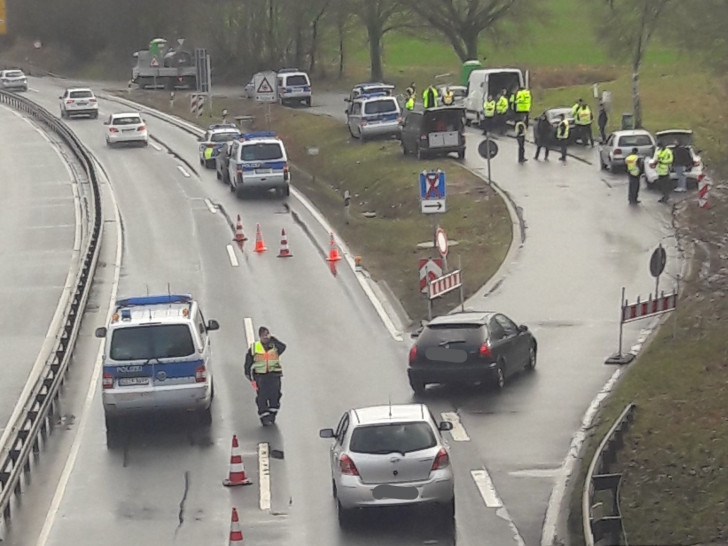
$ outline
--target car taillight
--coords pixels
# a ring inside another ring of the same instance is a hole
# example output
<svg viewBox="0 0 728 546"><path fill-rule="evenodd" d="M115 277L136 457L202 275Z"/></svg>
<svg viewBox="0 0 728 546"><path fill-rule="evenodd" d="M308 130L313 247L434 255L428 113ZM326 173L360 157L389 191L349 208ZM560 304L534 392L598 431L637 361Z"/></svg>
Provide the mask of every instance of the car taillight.
<svg viewBox="0 0 728 546"><path fill-rule="evenodd" d="M360 121L360 125L362 126L366 126L367 125L367 121L363 119Z"/></svg>
<svg viewBox="0 0 728 546"><path fill-rule="evenodd" d="M421 135L420 138L420 140L425 141L427 140L427 135Z"/></svg>
<svg viewBox="0 0 728 546"><path fill-rule="evenodd" d="M401 117L403 116L397 116L397 122L400 123L401 123L403 118Z"/></svg>
<svg viewBox="0 0 728 546"><path fill-rule="evenodd" d="M74 102L74 100L70 99L68 100L66 100L66 104L73 104Z"/></svg>
<svg viewBox="0 0 728 546"><path fill-rule="evenodd" d="M479 351L479 356L482 358L490 358L492 357L492 353L490 347L488 343L484 343L480 346Z"/></svg>
<svg viewBox="0 0 728 546"><path fill-rule="evenodd" d="M622 155L622 150L620 148L616 148L613 153L615 156L618 155Z"/></svg>
<svg viewBox="0 0 728 546"><path fill-rule="evenodd" d="M450 463L449 458L447 451L443 448L441 448L434 460L431 470L432 471L448 467Z"/></svg>
<svg viewBox="0 0 728 546"><path fill-rule="evenodd" d="M342 454L339 461L340 469L341 473L345 475L359 476L359 473L353 461L346 454Z"/></svg>
<svg viewBox="0 0 728 546"><path fill-rule="evenodd" d="M137 131L144 131L146 130L146 126L144 125L142 125L138 127Z"/></svg>
<svg viewBox="0 0 728 546"><path fill-rule="evenodd" d="M703 173L701 173L698 177L698 182L700 182L705 178L705 174Z"/></svg>
<svg viewBox="0 0 728 546"><path fill-rule="evenodd" d="M107 372L106 371L103 375L102 385L104 389L108 389L113 387L113 377Z"/></svg>
<svg viewBox="0 0 728 546"><path fill-rule="evenodd" d="M89 103L90 102L94 103L97 102L97 99L93 98L89 99Z"/></svg>
<svg viewBox="0 0 728 546"><path fill-rule="evenodd" d="M284 180L287 181L289 180L290 174L289 168L286 164L283 169Z"/></svg>
<svg viewBox="0 0 728 546"><path fill-rule="evenodd" d="M109 130L112 133L117 133L118 131L119 130L113 127L110 127Z"/></svg>
<svg viewBox="0 0 728 546"><path fill-rule="evenodd" d="M411 364L415 361L417 353L417 349L416 345L413 345L410 350L409 353L409 363Z"/></svg>
<svg viewBox="0 0 728 546"><path fill-rule="evenodd" d="M195 381L198 383L206 381L207 375L206 371L206 367L203 365L196 368L195 373Z"/></svg>

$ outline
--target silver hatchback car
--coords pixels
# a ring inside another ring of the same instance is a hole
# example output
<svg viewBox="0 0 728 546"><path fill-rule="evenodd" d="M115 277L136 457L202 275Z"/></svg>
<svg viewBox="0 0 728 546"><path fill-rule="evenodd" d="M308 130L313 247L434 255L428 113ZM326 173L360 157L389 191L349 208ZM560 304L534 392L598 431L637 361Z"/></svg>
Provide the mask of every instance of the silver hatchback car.
<svg viewBox="0 0 728 546"><path fill-rule="evenodd" d="M340 525L348 525L353 509L367 507L430 504L440 506L444 517L452 521L455 509L453 472L447 446L439 432L453 429L450 422L437 423L425 404L408 404L370 407L350 410L343 415L336 429L321 429L319 435L323 438L335 439L330 451L333 493L337 503Z"/></svg>
<svg viewBox="0 0 728 546"><path fill-rule="evenodd" d="M616 131L610 134L605 144L599 146L600 162L601 168L613 173L620 169L625 169L625 158L630 155L633 148L637 148L637 155L644 157L650 156L655 152L656 143L654 138L648 131L641 129L634 130L624 130Z"/></svg>

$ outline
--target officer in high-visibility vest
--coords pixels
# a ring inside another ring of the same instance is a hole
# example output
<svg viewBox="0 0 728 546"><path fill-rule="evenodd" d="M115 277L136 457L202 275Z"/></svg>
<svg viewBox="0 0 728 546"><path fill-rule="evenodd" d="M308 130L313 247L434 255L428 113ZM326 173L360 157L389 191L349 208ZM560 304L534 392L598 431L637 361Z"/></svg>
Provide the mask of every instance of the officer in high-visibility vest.
<svg viewBox="0 0 728 546"><path fill-rule="evenodd" d="M496 102L491 95L489 95L483 105L483 116L482 127L484 135L493 130L494 126L494 122L496 109Z"/></svg>
<svg viewBox="0 0 728 546"><path fill-rule="evenodd" d="M415 82L412 82L406 89L406 93L408 97L410 96L414 96L416 93L416 89Z"/></svg>
<svg viewBox="0 0 728 546"><path fill-rule="evenodd" d="M570 128L568 120L567 121L563 113L560 116L560 121L557 127L556 134L557 141L561 150L561 155L560 159L565 165L566 159L567 149L567 145L570 132Z"/></svg>
<svg viewBox="0 0 728 546"><path fill-rule="evenodd" d="M670 173L673 161L673 155L672 151L668 146L663 144L658 149L656 156L657 163L656 168L658 176L658 186L662 193L662 197L657 201L663 203L668 203L670 194L672 190L672 181L670 177Z"/></svg>
<svg viewBox="0 0 728 546"><path fill-rule="evenodd" d="M210 164L214 158L213 155L214 151L214 147L210 146L207 146L204 151L204 153L205 167L210 168Z"/></svg>
<svg viewBox="0 0 728 546"><path fill-rule="evenodd" d="M503 89L497 100L496 105L496 123L501 134L505 132L506 127L506 123L508 112L509 104L507 96L507 90Z"/></svg>
<svg viewBox="0 0 728 546"><path fill-rule="evenodd" d="M425 109L432 108L437 106L438 93L436 89L432 84L423 92L423 101Z"/></svg>
<svg viewBox="0 0 728 546"><path fill-rule="evenodd" d="M415 95L411 94L407 99L405 103L405 109L410 111L414 110L415 104Z"/></svg>
<svg viewBox="0 0 728 546"><path fill-rule="evenodd" d="M269 328L262 326L259 329L259 341L254 342L246 354L244 370L245 376L253 385L256 390L256 402L261 423L265 426L275 423L276 416L280 408L282 367L280 361L280 356L286 349L286 345L270 334Z"/></svg>
<svg viewBox="0 0 728 546"><path fill-rule="evenodd" d="M454 101L454 94L450 89L449 87L446 87L445 92L444 91L441 101L442 99L442 104L446 106L450 106L453 105Z"/></svg>
<svg viewBox="0 0 728 546"><path fill-rule="evenodd" d="M516 120L515 127L516 138L518 145L518 162L521 164L528 160L525 157L525 140L527 128L526 123L522 120Z"/></svg>
<svg viewBox="0 0 728 546"><path fill-rule="evenodd" d="M638 198L639 190L640 178L642 171L642 160L638 154L638 149L632 147L631 154L626 157L625 161L628 177L628 200L630 204L636 204L640 203Z"/></svg>
<svg viewBox="0 0 728 546"><path fill-rule="evenodd" d="M531 106L531 95L530 90L524 87L518 88L515 98L515 110L518 118L524 121L528 126Z"/></svg>
<svg viewBox="0 0 728 546"><path fill-rule="evenodd" d="M592 148L594 145L592 129L593 115L589 106L585 102L578 110L575 119L575 124L578 130L578 137L582 140L582 144L586 146L588 141L591 145Z"/></svg>

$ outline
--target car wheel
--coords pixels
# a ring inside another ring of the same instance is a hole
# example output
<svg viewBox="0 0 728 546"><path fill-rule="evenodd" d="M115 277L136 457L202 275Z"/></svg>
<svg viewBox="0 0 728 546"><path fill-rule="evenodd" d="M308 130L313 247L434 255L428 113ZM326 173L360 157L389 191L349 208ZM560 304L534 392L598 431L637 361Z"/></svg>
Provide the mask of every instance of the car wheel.
<svg viewBox="0 0 728 546"><path fill-rule="evenodd" d="M457 152L457 156L459 160L463 160L465 157L465 150L463 150Z"/></svg>
<svg viewBox="0 0 728 546"><path fill-rule="evenodd" d="M142 141L142 145L143 147L147 147L149 144L149 142L145 140L146 141Z"/></svg>
<svg viewBox="0 0 728 546"><path fill-rule="evenodd" d="M91 115L92 120L93 119L97 119L98 117L98 112L96 112Z"/></svg>
<svg viewBox="0 0 728 546"><path fill-rule="evenodd" d="M443 505L441 509L441 515L443 522L448 523L455 519L455 501L454 497L451 501Z"/></svg>
<svg viewBox="0 0 728 546"><path fill-rule="evenodd" d="M335 481L332 478L331 482L332 488L332 495L335 500L337 497L337 490Z"/></svg>
<svg viewBox="0 0 728 546"><path fill-rule="evenodd" d="M242 186L236 186L234 190L236 198L241 199L242 199L243 195L243 190Z"/></svg>
<svg viewBox="0 0 728 546"><path fill-rule="evenodd" d="M506 381L504 365L503 362L499 362L496 371L495 386L498 391L502 391L504 389Z"/></svg>
<svg viewBox="0 0 728 546"><path fill-rule="evenodd" d="M338 520L340 527L345 528L349 527L353 520L353 510L349 509L344 509L340 502L337 499L337 514Z"/></svg>
<svg viewBox="0 0 728 546"><path fill-rule="evenodd" d="M286 197L290 196L290 185L286 185L283 191L283 196Z"/></svg>
<svg viewBox="0 0 728 546"><path fill-rule="evenodd" d="M529 357L527 362L524 368L531 371L535 369L537 361L537 353L536 346L532 343L529 348Z"/></svg>
<svg viewBox="0 0 728 546"><path fill-rule="evenodd" d="M306 98L304 102L307 107L311 107L312 101L310 97L308 98Z"/></svg>
<svg viewBox="0 0 728 546"><path fill-rule="evenodd" d="M412 390L416 395L423 395L426 391L426 383L421 381L415 381L410 378L409 383Z"/></svg>
<svg viewBox="0 0 728 546"><path fill-rule="evenodd" d="M108 436L109 435L113 435L117 433L119 429L119 417L106 414L105 417L105 423Z"/></svg>
<svg viewBox="0 0 728 546"><path fill-rule="evenodd" d="M471 121L470 119L466 117L465 121L465 125L468 127L472 126L471 125Z"/></svg>
<svg viewBox="0 0 728 546"><path fill-rule="evenodd" d="M201 425L206 426L211 425L212 421L212 408L211 404L207 408L199 412L199 420Z"/></svg>

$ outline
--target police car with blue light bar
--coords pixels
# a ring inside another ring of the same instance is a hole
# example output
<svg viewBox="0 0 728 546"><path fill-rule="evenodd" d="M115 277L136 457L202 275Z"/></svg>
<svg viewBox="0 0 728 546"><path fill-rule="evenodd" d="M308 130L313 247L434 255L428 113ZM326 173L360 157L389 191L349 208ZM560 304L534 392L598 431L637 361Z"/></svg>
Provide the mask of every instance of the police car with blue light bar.
<svg viewBox="0 0 728 546"><path fill-rule="evenodd" d="M198 153L200 164L207 168L215 168L215 158L220 151L224 143L240 138L241 132L235 124L227 123L215 124L210 125L204 135L199 138ZM209 148L210 152L206 153Z"/></svg>
<svg viewBox="0 0 728 546"><path fill-rule="evenodd" d="M241 197L243 192L248 190L261 191L275 190L279 196L288 196L290 192L290 171L285 146L279 137L273 132L251 132L245 134L240 138L232 143L228 168L228 179L230 183L230 189Z"/></svg>

